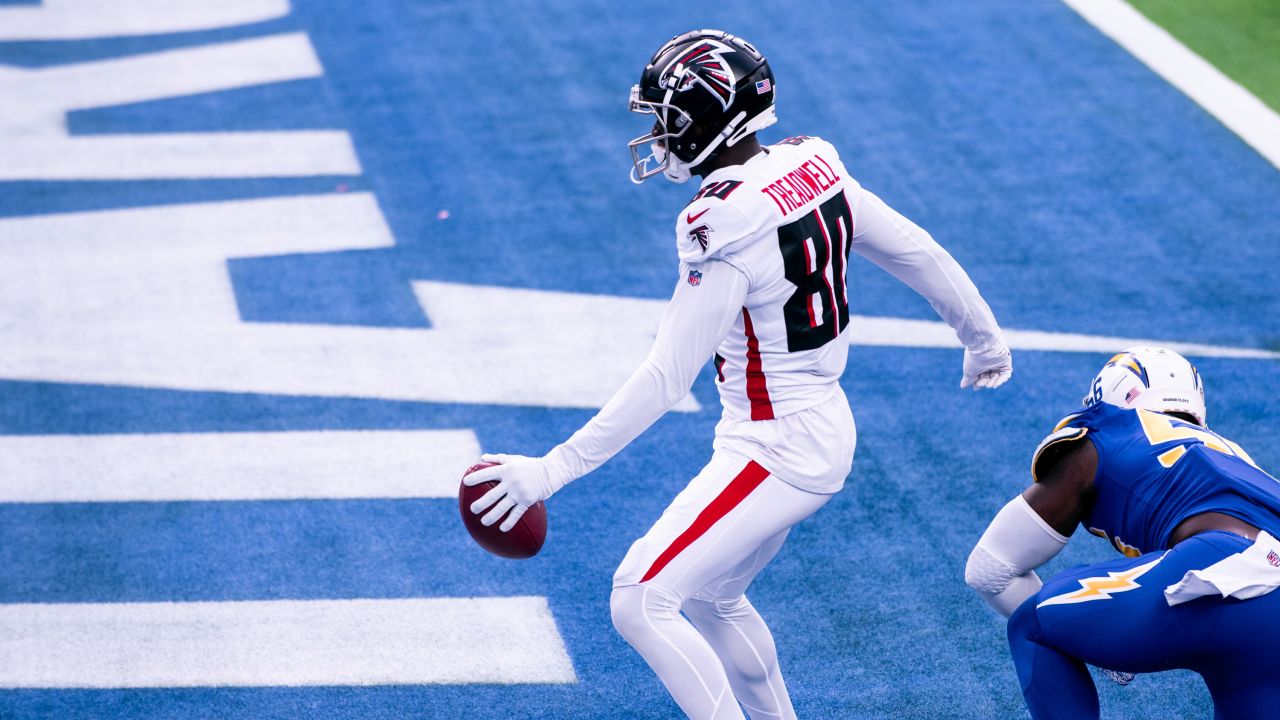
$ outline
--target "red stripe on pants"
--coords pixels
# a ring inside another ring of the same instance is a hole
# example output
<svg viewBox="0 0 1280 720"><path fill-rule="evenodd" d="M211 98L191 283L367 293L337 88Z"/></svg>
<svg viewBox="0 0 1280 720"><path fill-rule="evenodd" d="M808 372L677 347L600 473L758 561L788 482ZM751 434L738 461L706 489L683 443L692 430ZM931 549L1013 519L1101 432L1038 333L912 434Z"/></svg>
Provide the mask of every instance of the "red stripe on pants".
<svg viewBox="0 0 1280 720"><path fill-rule="evenodd" d="M648 581L663 569L684 550L703 535L718 521L731 511L769 476L769 472L754 461L750 461L747 465L695 519L688 529L678 536L668 548L661 553L640 581L642 583Z"/></svg>
<svg viewBox="0 0 1280 720"><path fill-rule="evenodd" d="M746 391L751 407L751 417L753 421L774 419L774 413L767 387L766 378L763 371L759 345L748 310L744 306L743 310L744 328L747 344Z"/></svg>

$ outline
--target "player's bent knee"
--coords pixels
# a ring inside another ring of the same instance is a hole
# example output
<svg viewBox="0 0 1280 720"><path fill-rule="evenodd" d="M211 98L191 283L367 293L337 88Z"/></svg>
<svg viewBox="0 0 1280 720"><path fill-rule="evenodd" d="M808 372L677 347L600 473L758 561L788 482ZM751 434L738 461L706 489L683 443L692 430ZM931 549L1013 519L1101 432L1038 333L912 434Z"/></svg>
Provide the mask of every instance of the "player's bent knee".
<svg viewBox="0 0 1280 720"><path fill-rule="evenodd" d="M611 619L616 630L628 640L654 632L652 620L664 617L674 617L679 611L679 601L660 588L643 585L625 585L613 588L610 600Z"/></svg>
<svg viewBox="0 0 1280 720"><path fill-rule="evenodd" d="M739 616L750 607L745 595L740 595L732 598L691 598L684 603L683 610L692 619L707 621L727 621Z"/></svg>
<svg viewBox="0 0 1280 720"><path fill-rule="evenodd" d="M617 632L625 638L630 638L640 629L639 625L644 623L640 606L640 586L634 585L615 587L611 593L610 608L612 622Z"/></svg>

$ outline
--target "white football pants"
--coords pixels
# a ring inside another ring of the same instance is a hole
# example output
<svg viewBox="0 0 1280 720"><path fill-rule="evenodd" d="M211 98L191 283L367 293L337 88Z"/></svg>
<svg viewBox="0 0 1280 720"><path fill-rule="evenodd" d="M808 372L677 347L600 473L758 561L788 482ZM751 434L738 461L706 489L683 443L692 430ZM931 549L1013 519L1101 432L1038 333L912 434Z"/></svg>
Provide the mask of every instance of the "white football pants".
<svg viewBox="0 0 1280 720"><path fill-rule="evenodd" d="M780 671L774 641L763 620L744 595L747 586L778 551L792 526L821 508L832 496L803 491L777 478L754 461L737 452L718 450L704 469L682 491L646 535L635 542L615 575L611 604L613 623L621 635L643 656L687 716L696 720L744 719L740 703L752 720L782 720L796 717Z"/></svg>

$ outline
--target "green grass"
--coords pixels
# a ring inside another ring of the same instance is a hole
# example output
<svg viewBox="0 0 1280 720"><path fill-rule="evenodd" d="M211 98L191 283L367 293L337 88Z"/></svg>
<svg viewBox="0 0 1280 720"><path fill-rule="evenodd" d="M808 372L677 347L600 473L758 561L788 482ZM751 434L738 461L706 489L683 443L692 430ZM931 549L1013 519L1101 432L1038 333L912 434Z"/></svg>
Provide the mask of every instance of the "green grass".
<svg viewBox="0 0 1280 720"><path fill-rule="evenodd" d="M1280 0L1129 0L1130 4L1230 77L1242 85L1273 109L1280 111Z"/></svg>

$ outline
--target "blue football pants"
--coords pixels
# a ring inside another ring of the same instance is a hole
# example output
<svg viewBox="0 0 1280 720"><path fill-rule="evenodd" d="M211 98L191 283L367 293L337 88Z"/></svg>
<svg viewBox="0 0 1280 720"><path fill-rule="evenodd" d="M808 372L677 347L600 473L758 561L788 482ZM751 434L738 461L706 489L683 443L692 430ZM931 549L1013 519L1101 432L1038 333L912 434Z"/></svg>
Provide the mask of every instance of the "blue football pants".
<svg viewBox="0 0 1280 720"><path fill-rule="evenodd" d="M1229 720L1280 717L1280 604L1280 590L1246 601L1207 596L1170 608L1163 593L1166 586L1179 582L1188 570L1204 568L1249 547L1251 541L1231 533L1216 531L1192 536L1168 551L1073 568L1056 576L1016 610L1007 624L1011 651L1027 706L1034 720L1099 719L1098 694L1085 664L1126 672L1149 673L1172 669L1189 669L1202 675L1213 699L1216 719Z"/></svg>

